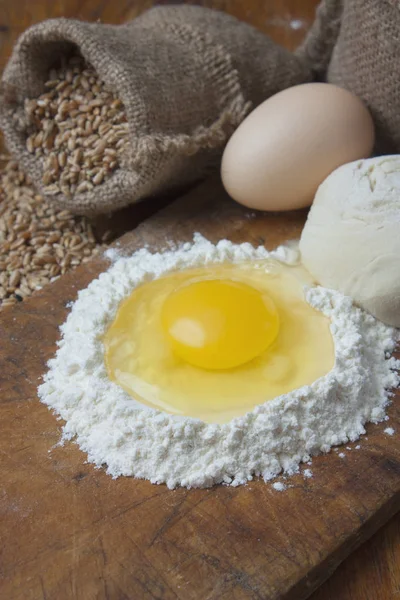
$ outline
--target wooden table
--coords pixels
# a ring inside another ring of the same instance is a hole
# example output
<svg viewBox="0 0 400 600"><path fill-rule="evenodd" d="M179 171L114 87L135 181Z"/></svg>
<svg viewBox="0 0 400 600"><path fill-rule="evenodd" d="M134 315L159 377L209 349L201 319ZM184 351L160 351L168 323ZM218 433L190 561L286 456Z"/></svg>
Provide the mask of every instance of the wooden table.
<svg viewBox="0 0 400 600"><path fill-rule="evenodd" d="M316 592L311 596L312 600L387 600L400 598L400 515L398 515L342 564L331 578ZM31 24L48 17L63 16L81 18L91 20L101 19L107 22L120 22L135 17L138 13L155 3L150 0L120 0L116 2L106 2L102 0L66 0L55 2L51 0L44 0L33 2L29 0L0 0L0 71L4 66L17 35ZM304 0L300 3L295 0L206 0L198 3L227 11L265 31L277 41L292 49L297 45L312 21L317 0Z"/></svg>

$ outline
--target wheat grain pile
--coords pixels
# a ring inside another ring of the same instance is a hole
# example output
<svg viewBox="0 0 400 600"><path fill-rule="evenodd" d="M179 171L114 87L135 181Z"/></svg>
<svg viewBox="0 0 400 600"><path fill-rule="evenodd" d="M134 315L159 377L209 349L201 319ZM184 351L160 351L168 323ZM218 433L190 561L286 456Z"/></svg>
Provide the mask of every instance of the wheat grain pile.
<svg viewBox="0 0 400 600"><path fill-rule="evenodd" d="M56 278L89 259L98 252L101 245L96 239L91 225L86 217L75 217L65 210L57 209L36 192L29 180L19 168L17 163L3 156L0 162L0 309L20 301Z"/></svg>

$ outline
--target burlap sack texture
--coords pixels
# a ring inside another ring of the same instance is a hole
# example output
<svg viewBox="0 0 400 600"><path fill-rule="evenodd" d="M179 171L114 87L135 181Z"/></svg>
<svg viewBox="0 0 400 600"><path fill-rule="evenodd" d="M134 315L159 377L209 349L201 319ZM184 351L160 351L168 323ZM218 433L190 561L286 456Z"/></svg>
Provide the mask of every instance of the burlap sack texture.
<svg viewBox="0 0 400 600"><path fill-rule="evenodd" d="M348 89L363 100L371 112L376 126L376 152L382 154L400 153L400 76L397 68L400 51L400 2L396 0L323 0L318 9L316 20L305 41L296 54L310 65L315 77Z"/></svg>
<svg viewBox="0 0 400 600"><path fill-rule="evenodd" d="M126 25L116 26L63 19L48 20L30 28L19 39L4 73L0 101L0 122L8 146L41 192L42 167L38 160L25 150L26 134L18 129L11 114L22 110L24 99L36 97L43 92L49 69L60 55L68 53L75 47L124 103L130 130L130 150L123 167L119 168L108 181L91 191L68 198L59 193L49 199L79 214L98 214L112 211L176 185L195 180L218 158L228 138L251 108L282 89L311 80L311 70L294 55L274 43L266 36L255 29L223 13L194 6L167 6L152 9Z"/></svg>

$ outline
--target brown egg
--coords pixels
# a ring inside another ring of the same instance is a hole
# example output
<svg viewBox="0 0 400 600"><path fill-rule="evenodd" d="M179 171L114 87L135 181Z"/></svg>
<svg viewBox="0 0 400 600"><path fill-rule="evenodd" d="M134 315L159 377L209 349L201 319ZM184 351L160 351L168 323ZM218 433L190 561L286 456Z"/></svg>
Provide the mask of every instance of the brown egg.
<svg viewBox="0 0 400 600"><path fill-rule="evenodd" d="M281 211L301 208L311 205L317 189L324 179L334 170L341 165L354 160L369 157L374 146L374 128L372 118L360 99L348 91L330 84L312 83L292 87L275 95L260 105L244 120L228 142L222 158L221 177L226 190L237 202L252 208L269 211Z"/></svg>

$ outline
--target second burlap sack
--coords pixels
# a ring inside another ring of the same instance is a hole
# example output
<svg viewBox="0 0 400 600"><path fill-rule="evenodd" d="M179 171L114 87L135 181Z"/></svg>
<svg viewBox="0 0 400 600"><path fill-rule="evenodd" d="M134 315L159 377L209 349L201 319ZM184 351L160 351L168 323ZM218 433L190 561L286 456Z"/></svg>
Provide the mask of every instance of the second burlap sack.
<svg viewBox="0 0 400 600"><path fill-rule="evenodd" d="M51 201L76 213L93 215L112 211L175 186L195 180L211 165L215 165L228 138L251 108L282 89L311 80L311 72L307 65L254 28L220 12L193 6L169 6L152 9L130 23L117 26L63 19L49 20L32 27L23 34L17 43L3 76L0 101L0 123L8 146L30 176L41 193L47 193L43 184L43 161L26 150L27 134L24 128L24 101L41 95L50 69L60 56L78 52L94 68L98 75L123 103L129 125L129 145L124 160L107 181L84 193L45 195Z"/></svg>
<svg viewBox="0 0 400 600"><path fill-rule="evenodd" d="M323 0L318 9L315 22L304 43L297 52L298 56L306 61L312 69L315 77L348 89L363 100L373 116L376 128L376 151L383 154L400 153L400 80L397 68L397 62L400 51L400 3L396 0Z"/></svg>

